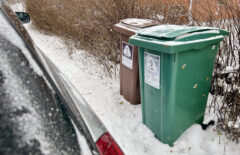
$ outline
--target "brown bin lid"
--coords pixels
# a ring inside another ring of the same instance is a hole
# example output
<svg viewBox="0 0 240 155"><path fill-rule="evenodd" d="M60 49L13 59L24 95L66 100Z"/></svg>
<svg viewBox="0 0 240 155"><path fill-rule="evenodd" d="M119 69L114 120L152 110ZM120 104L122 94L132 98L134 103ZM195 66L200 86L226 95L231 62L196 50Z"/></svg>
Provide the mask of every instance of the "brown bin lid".
<svg viewBox="0 0 240 155"><path fill-rule="evenodd" d="M157 23L152 21L153 20L146 19L132 18L128 18L130 19L125 19L121 20L121 23L128 25L132 27L141 28L143 28L151 26L157 25Z"/></svg>
<svg viewBox="0 0 240 155"><path fill-rule="evenodd" d="M129 36L129 37L133 35L140 29L145 28L151 26L158 25L158 23L154 22L153 21L148 19L132 18L127 18L129 19L124 19L119 22L121 23L119 23L114 26L114 30L125 35Z"/></svg>

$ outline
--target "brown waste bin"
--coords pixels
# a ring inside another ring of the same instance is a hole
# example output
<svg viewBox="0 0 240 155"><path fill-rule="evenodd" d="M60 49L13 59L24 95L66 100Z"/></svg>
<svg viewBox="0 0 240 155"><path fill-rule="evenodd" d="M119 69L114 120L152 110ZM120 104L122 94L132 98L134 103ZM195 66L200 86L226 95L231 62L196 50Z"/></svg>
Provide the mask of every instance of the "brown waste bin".
<svg viewBox="0 0 240 155"><path fill-rule="evenodd" d="M132 104L140 104L140 88L139 79L138 58L138 47L128 44L128 39L138 31L141 29L152 26L157 25L156 23L150 20L146 19L129 18L131 19L126 19L119 21L121 22L117 24L113 27L115 31L120 33L120 52L121 50L120 57L120 94L128 101Z"/></svg>

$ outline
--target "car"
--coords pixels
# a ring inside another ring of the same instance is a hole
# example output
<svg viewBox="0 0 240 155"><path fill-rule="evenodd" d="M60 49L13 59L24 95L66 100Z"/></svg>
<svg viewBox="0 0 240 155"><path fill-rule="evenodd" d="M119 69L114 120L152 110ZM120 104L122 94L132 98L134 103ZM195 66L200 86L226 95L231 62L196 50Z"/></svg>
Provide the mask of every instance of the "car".
<svg viewBox="0 0 240 155"><path fill-rule="evenodd" d="M63 106L63 108L73 121L76 125L79 130L86 138L87 142L92 154L109 155L120 155L124 154L121 149L112 137L101 121L78 91L57 67L48 58L34 43L26 30L22 24L30 22L30 17L27 13L23 12L13 12L8 6L6 1L2 0L0 3L0 14L5 18L1 20L7 21L12 29L17 32L15 38L19 38L24 44L29 54L33 59L30 61L34 61L40 69L43 74L42 78L45 84L49 87L51 91L54 95L60 106Z"/></svg>

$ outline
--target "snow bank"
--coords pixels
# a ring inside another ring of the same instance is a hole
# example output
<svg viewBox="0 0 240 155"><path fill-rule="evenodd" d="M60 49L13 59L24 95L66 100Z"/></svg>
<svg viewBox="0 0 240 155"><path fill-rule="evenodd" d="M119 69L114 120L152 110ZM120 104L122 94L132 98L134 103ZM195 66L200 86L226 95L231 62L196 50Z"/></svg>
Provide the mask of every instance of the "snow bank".
<svg viewBox="0 0 240 155"><path fill-rule="evenodd" d="M77 88L113 136L125 154L136 155L153 155L166 154L177 155L181 154L186 155L205 155L220 154L237 155L240 150L240 145L227 140L223 134L216 130L216 126L209 127L206 132L202 130L200 125L195 124L191 127L175 142L174 147L170 147L167 145L162 143L154 137L154 135L146 126L142 124L141 105L132 105L121 97L119 94L119 78L112 79L105 76L98 64L93 59L84 57L86 51L79 51L75 50L71 56L68 55L68 50L67 48L60 39L54 36L47 36L40 33L33 29L32 25L26 25L27 28L30 34L36 43L42 50L59 68ZM211 113L206 113L205 119L213 118L216 116Z"/></svg>

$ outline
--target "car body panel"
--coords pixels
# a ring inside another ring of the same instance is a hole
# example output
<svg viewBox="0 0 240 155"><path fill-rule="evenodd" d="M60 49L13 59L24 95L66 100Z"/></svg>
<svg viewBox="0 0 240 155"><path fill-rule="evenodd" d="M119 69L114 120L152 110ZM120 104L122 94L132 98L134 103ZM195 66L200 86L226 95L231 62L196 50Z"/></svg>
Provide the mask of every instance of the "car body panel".
<svg viewBox="0 0 240 155"><path fill-rule="evenodd" d="M34 45L34 43L26 30L15 14L6 4L7 3L3 0L0 3L0 12L5 16L7 21L8 21L23 40L27 49L29 50L32 57L41 69L43 72L44 77L49 85L59 96L61 100L64 107L66 107L67 111L79 130L83 132L91 149L93 154L98 154L98 150L95 144L102 135L107 132L106 128L97 116L93 111L88 105L88 104L77 90L71 83L57 67L45 56L41 50Z"/></svg>

